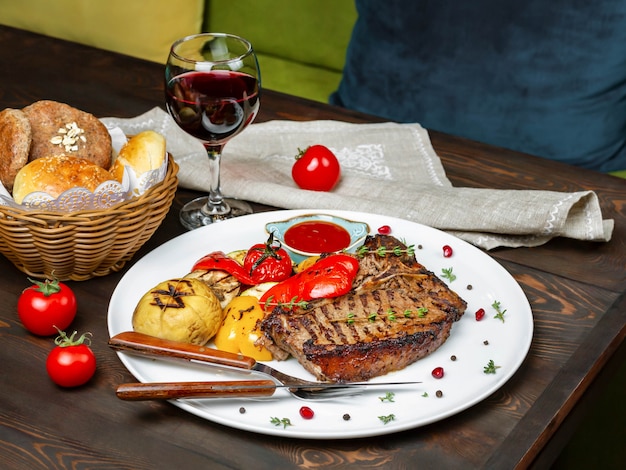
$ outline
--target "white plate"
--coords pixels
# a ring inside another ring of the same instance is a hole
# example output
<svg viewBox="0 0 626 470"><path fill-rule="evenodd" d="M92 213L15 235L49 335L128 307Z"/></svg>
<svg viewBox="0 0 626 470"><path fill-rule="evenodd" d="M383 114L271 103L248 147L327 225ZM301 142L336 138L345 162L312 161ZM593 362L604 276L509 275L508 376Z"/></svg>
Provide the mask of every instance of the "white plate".
<svg viewBox="0 0 626 470"><path fill-rule="evenodd" d="M202 399L172 400L173 404L200 417L234 428L270 435L309 439L352 438L382 435L422 426L454 415L481 401L498 389L515 373L526 357L533 336L533 319L530 306L520 286L502 266L476 247L438 230L396 218L345 211L322 211L349 219L367 222L374 233L381 225L390 225L394 236L416 247L417 260L441 278L442 269L452 268L457 279L447 284L468 302L468 309L460 321L454 324L448 341L431 355L402 370L371 380L380 382L419 381L423 383L395 389L376 387L364 394L330 401L306 402L292 398L285 390L278 390L273 397L261 399ZM207 253L218 250L226 252L246 248L266 239L265 223L313 211L308 210L261 213L232 219L186 233L166 243L139 260L123 277L112 295L108 313L108 328L111 336L132 329L131 321L134 308L142 295L161 281L187 274L195 261ZM140 382L218 380L250 378L247 374L237 374L210 366L168 362L119 353L120 360ZM293 358L283 362L271 361L270 365L286 373L304 378L313 379ZM505 322L495 318L492 304L498 300L505 311ZM302 419L298 410L306 404L316 413L313 419ZM271 424L271 418L289 419L292 425L284 427ZM444 367L445 375L440 379L433 378L431 372L437 366ZM497 367L495 374L484 374L484 368L492 359ZM444 258L442 248L448 244L455 250L452 257ZM484 307L486 314L482 321L476 321L474 311ZM393 402L379 399L388 392L394 392ZM379 417L395 416L387 425ZM442 391L443 397L435 396L438 390Z"/></svg>

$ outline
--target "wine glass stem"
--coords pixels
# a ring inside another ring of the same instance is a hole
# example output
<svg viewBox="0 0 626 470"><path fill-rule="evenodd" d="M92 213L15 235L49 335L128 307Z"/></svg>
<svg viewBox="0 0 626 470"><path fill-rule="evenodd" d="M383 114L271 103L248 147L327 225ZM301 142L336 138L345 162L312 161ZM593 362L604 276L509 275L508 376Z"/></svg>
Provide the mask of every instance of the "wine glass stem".
<svg viewBox="0 0 626 470"><path fill-rule="evenodd" d="M215 146L211 145L205 145L209 162L209 196L207 204L201 210L208 215L219 215L228 214L231 210L228 204L225 202L221 193L220 182L220 167L221 155L223 146L219 145Z"/></svg>

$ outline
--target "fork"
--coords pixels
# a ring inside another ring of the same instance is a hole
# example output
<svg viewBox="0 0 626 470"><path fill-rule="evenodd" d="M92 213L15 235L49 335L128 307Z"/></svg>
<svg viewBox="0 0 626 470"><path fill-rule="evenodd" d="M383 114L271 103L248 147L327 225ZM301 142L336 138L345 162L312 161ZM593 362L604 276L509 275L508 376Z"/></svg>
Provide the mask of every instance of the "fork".
<svg viewBox="0 0 626 470"><path fill-rule="evenodd" d="M119 398L135 400L144 399L166 399L195 397L240 396L271 396L277 388L285 388L296 398L307 400L320 400L356 394L371 386L389 386L410 385L418 382L374 383L347 383L313 382L290 376L264 364L256 362L254 358L187 343L167 340L132 331L127 331L113 336L108 343L114 349L144 355L188 360L261 373L273 377L272 381L191 382L139 384L123 384L118 389Z"/></svg>

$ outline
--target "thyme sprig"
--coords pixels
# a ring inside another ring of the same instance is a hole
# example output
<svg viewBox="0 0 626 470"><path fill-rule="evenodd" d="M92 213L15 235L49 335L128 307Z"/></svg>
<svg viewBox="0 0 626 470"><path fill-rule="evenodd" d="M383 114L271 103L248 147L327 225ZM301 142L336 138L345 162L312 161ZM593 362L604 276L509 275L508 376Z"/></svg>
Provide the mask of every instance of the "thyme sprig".
<svg viewBox="0 0 626 470"><path fill-rule="evenodd" d="M267 310L271 307L279 307L286 310L292 310L297 307L303 309L308 307L308 302L303 300L298 300L298 298L294 297L288 302L273 302L274 296L269 296L264 305L265 310Z"/></svg>
<svg viewBox="0 0 626 470"><path fill-rule="evenodd" d="M453 282L455 279L456 281L456 276L457 275L453 274L453 268L451 267L449 268L442 268L442 277L447 279L451 282Z"/></svg>
<svg viewBox="0 0 626 470"><path fill-rule="evenodd" d="M418 318L423 318L428 312L428 308L424 307L420 307L415 310L407 309L399 313L390 308L387 311L382 313L376 312L369 313L364 317L357 317L354 312L348 312L345 319L346 323L349 325L353 324L358 321L361 322L365 321L373 323L380 319L386 319L391 322L395 322L400 318L412 318L415 313ZM343 320L333 320L334 322Z"/></svg>
<svg viewBox="0 0 626 470"><path fill-rule="evenodd" d="M505 308L503 311L499 301L493 301L495 302L491 305L497 313L493 318L500 319L504 324L505 320L504 315L505 314L507 310Z"/></svg>
<svg viewBox="0 0 626 470"><path fill-rule="evenodd" d="M383 396L382 397L378 397L381 401L382 402L386 402L384 401L390 402L394 402L395 394L394 392L385 392L387 393Z"/></svg>
<svg viewBox="0 0 626 470"><path fill-rule="evenodd" d="M495 374L497 369L501 367L502 366L496 366L493 360L489 360L488 364L484 368L484 373L487 374Z"/></svg>
<svg viewBox="0 0 626 470"><path fill-rule="evenodd" d="M277 417L271 417L270 422L276 426L284 425L283 426L284 430L288 426L292 426L293 424L291 423L289 418L283 418L281 419Z"/></svg>
<svg viewBox="0 0 626 470"><path fill-rule="evenodd" d="M365 254L374 253L381 257L384 257L388 254L392 254L396 256L401 256L404 254L411 256L415 255L415 250L414 245L409 245L402 249L399 245L392 248L381 246L373 250L370 249L363 244L357 251L356 253L358 257L363 257Z"/></svg>
<svg viewBox="0 0 626 470"><path fill-rule="evenodd" d="M385 425L389 423L390 422L395 420L395 416L394 414L390 414L386 416L378 416L378 417Z"/></svg>

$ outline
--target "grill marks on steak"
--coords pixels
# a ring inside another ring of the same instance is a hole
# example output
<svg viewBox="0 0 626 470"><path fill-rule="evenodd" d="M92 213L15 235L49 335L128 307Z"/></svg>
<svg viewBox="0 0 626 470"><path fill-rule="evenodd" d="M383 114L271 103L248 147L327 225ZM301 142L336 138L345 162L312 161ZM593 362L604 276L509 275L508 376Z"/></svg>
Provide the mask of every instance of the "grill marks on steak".
<svg viewBox="0 0 626 470"><path fill-rule="evenodd" d="M277 307L262 320L261 328L265 335L262 342L279 359L292 355L310 372L320 380L343 382L362 381L400 369L431 353L444 343L448 337L453 323L461 318L466 308L466 303L434 274L417 262L413 256L389 254L380 256L374 252L381 247L407 249L404 245L392 236L376 235L367 238L364 245L370 250L360 261L360 267L351 292L341 297L310 302L308 308L291 311Z"/></svg>

